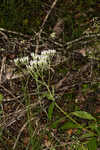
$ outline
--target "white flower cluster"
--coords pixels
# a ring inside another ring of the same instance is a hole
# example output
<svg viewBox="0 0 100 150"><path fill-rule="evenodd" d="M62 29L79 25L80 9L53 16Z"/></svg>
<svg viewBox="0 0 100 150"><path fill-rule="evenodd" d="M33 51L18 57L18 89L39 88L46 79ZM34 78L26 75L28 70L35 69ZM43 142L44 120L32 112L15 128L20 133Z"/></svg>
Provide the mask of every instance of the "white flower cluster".
<svg viewBox="0 0 100 150"><path fill-rule="evenodd" d="M15 64L18 65L21 63L21 64L25 64L28 70L33 70L31 69L40 67L44 69L48 66L48 63L50 63L50 57L52 57L56 54L56 50L52 49L54 50L50 49L49 50L45 50L41 52L41 55L35 54L36 53L31 53L32 60L29 62L29 58L28 57L18 58L14 60Z"/></svg>
<svg viewBox="0 0 100 150"><path fill-rule="evenodd" d="M29 60L28 56L26 57L18 58L14 59L15 64L18 65L19 65L19 63L23 64L27 64Z"/></svg>
<svg viewBox="0 0 100 150"><path fill-rule="evenodd" d="M41 52L41 55L52 56L54 56L56 52L56 50L52 49L54 50L46 50Z"/></svg>

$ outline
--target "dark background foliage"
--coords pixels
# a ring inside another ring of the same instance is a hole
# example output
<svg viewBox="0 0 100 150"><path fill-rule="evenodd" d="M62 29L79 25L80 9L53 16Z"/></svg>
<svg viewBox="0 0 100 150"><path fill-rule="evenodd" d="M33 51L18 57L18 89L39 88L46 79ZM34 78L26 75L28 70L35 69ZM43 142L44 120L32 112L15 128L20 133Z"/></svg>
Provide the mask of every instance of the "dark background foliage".
<svg viewBox="0 0 100 150"><path fill-rule="evenodd" d="M42 23L52 4L53 0L47 0L49 1L41 0L5 0L1 2L0 7L0 27L1 27L12 30L19 31L26 33L31 34L34 32L32 31L37 31L39 30ZM65 32L68 32L68 30L71 32L67 33L69 37L69 34L73 33L73 37L70 36L70 38L74 38L79 35L81 31L80 28L80 24L88 19L94 16L98 16L99 14L98 12L100 7L99 2L98 4L97 0L74 0L76 1L68 0L58 0L58 1L55 8L53 9L51 14L49 18L45 27L46 32L50 31L51 33L52 28L55 24L57 19L60 17L60 18L64 18L65 24ZM79 34L78 31L78 30L80 30ZM76 32L78 33L76 36Z"/></svg>

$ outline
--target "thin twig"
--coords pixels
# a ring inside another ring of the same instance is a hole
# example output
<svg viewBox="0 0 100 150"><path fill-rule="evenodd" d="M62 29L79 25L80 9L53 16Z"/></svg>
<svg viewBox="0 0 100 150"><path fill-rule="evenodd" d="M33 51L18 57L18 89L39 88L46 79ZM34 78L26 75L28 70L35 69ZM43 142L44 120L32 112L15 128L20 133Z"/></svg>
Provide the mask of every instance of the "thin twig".
<svg viewBox="0 0 100 150"><path fill-rule="evenodd" d="M15 150L17 144L21 134L30 121L36 120L37 118L38 117L35 117L31 118L31 120L29 120L24 124L20 130L16 140L13 147L13 150Z"/></svg>
<svg viewBox="0 0 100 150"><path fill-rule="evenodd" d="M65 43L64 47L66 47L73 44L85 39L90 38L95 38L100 37L100 36L99 32L98 34L91 34L82 36L72 41L68 42Z"/></svg>
<svg viewBox="0 0 100 150"><path fill-rule="evenodd" d="M31 36L24 34L20 32L13 31L2 28L0 28L0 31L3 31L9 33L17 35L22 36L26 38L30 38ZM2 32L0 32L0 33L1 33Z"/></svg>
<svg viewBox="0 0 100 150"><path fill-rule="evenodd" d="M17 98L11 93L13 92L11 92L6 88L2 85L0 84L1 89L2 88L9 94L14 98Z"/></svg>
<svg viewBox="0 0 100 150"><path fill-rule="evenodd" d="M45 24L52 10L55 6L57 2L57 0L55 0L51 6L51 7L44 19L44 20L41 26L40 30L37 35L37 40L36 41L37 45L35 51L35 53L39 53L38 52L39 47L38 47L40 40L41 34L43 30Z"/></svg>
<svg viewBox="0 0 100 150"><path fill-rule="evenodd" d="M7 35L1 31L0 32L0 33L4 38L5 39L8 41L9 41Z"/></svg>
<svg viewBox="0 0 100 150"><path fill-rule="evenodd" d="M49 10L47 15L46 15L42 25L40 31L40 35L42 33L44 26L52 10L55 6L57 2L57 0L55 0L51 6L50 10Z"/></svg>
<svg viewBox="0 0 100 150"><path fill-rule="evenodd" d="M0 83L4 82L2 81L5 71L6 67L5 69L6 57L7 56L3 57L1 64L0 77Z"/></svg>
<svg viewBox="0 0 100 150"><path fill-rule="evenodd" d="M0 127L2 127L5 128L6 127L6 128L12 125L13 123L15 123L16 121L19 120L21 117L24 116L27 111L27 110L30 110L33 109L35 107L40 104L40 101L37 101L36 103L28 105L27 107L21 110L18 110L7 116L7 119L4 122L2 121L2 123L0 124ZM11 115L13 115L12 117ZM10 117L11 116L11 117Z"/></svg>

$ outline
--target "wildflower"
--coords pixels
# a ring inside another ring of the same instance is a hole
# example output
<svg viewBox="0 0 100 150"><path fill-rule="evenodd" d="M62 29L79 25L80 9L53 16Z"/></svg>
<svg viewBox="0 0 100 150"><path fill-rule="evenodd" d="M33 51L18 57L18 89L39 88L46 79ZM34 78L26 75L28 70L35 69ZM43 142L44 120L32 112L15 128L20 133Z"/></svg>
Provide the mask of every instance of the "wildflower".
<svg viewBox="0 0 100 150"><path fill-rule="evenodd" d="M26 67L28 71L32 71L33 70L33 66L29 65L26 65Z"/></svg>
<svg viewBox="0 0 100 150"><path fill-rule="evenodd" d="M49 49L49 50L42 51L41 54L42 55L54 56L54 55L56 52L57 51L53 49Z"/></svg>
<svg viewBox="0 0 100 150"><path fill-rule="evenodd" d="M23 44L25 43L25 40L21 40L20 43Z"/></svg>
<svg viewBox="0 0 100 150"><path fill-rule="evenodd" d="M51 50L50 50L52 54L55 54L57 52L55 51L57 50L53 49Z"/></svg>
<svg viewBox="0 0 100 150"><path fill-rule="evenodd" d="M32 53L31 54L31 55L34 61L35 60L39 60L41 56L41 55L36 54Z"/></svg>
<svg viewBox="0 0 100 150"><path fill-rule="evenodd" d="M33 51L31 54L32 59L33 58L34 58L35 55Z"/></svg>
<svg viewBox="0 0 100 150"><path fill-rule="evenodd" d="M48 50L45 50L41 52L41 55L48 55Z"/></svg>
<svg viewBox="0 0 100 150"><path fill-rule="evenodd" d="M20 63L23 64L27 64L29 59L28 60L28 55L27 57L19 58L14 59L14 61L16 65L20 65Z"/></svg>
<svg viewBox="0 0 100 150"><path fill-rule="evenodd" d="M26 65L27 70L29 71L33 71L34 69L35 67L36 69L38 65L38 61L36 60L31 60L29 65Z"/></svg>
<svg viewBox="0 0 100 150"><path fill-rule="evenodd" d="M38 61L38 66L42 68L46 67L44 68L46 68L48 64L49 63L45 60L41 59L42 60Z"/></svg>
<svg viewBox="0 0 100 150"><path fill-rule="evenodd" d="M30 66L36 66L38 63L38 61L36 60L31 60L30 62Z"/></svg>
<svg viewBox="0 0 100 150"><path fill-rule="evenodd" d="M54 32L50 34L50 37L54 39L55 37L56 39L56 33Z"/></svg>
<svg viewBox="0 0 100 150"><path fill-rule="evenodd" d="M19 58L15 58L17 59L14 59L15 64L18 65L19 61Z"/></svg>
<svg viewBox="0 0 100 150"><path fill-rule="evenodd" d="M35 59L38 60L40 60L41 59L41 55L35 55Z"/></svg>
<svg viewBox="0 0 100 150"><path fill-rule="evenodd" d="M49 56L45 55L41 55L41 59L40 60L48 61L49 60Z"/></svg>
<svg viewBox="0 0 100 150"><path fill-rule="evenodd" d="M20 58L19 61L23 64L27 64L29 59L28 60L28 56L26 57Z"/></svg>

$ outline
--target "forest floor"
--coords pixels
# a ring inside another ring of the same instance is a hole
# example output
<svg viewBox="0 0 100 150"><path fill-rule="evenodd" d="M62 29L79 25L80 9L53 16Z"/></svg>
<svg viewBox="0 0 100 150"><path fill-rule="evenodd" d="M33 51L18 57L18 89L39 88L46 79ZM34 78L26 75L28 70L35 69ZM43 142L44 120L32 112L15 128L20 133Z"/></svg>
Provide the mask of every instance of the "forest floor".
<svg viewBox="0 0 100 150"><path fill-rule="evenodd" d="M95 150L100 149L100 56L100 44L99 46L100 38L100 32L96 32L91 33L83 34L79 37L70 41L70 45L68 40L68 42L61 41L54 39L53 40L44 36L41 39L41 44L38 52L40 55L42 51L52 49L56 50L56 54L51 59L49 68L45 70L37 69L29 73L22 70L26 70L26 66L22 65L16 66L15 61L16 58L29 57L29 60L31 60L31 53L33 53L37 43L36 39L33 36L10 32L8 30L0 31L0 67L0 109L0 149L3 150L71 150ZM88 31L85 29L85 33Z"/></svg>

